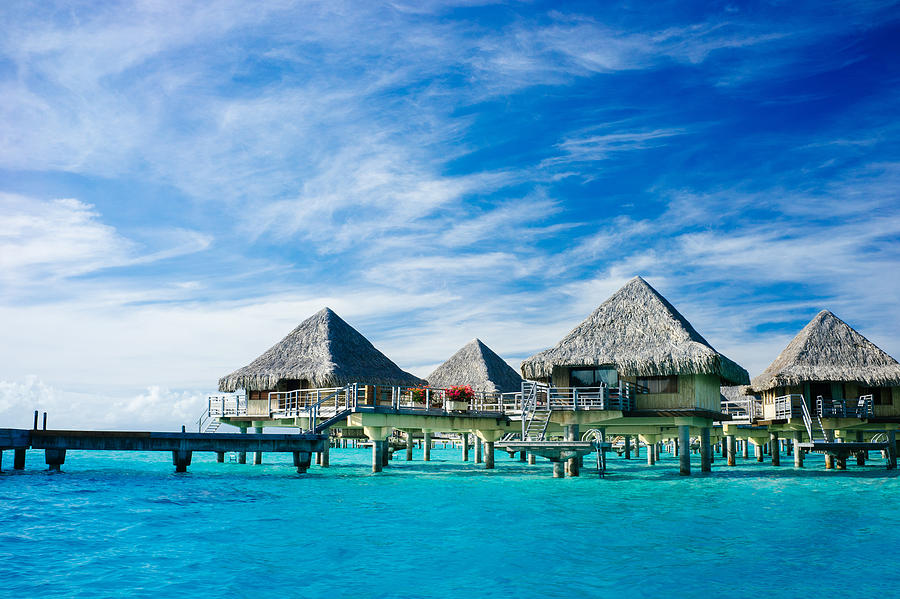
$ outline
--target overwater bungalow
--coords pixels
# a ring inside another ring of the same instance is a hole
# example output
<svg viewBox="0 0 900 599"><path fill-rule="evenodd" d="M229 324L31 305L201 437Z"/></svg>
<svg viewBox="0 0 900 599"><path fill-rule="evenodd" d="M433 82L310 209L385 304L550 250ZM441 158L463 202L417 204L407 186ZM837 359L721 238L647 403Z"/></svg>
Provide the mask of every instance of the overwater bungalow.
<svg viewBox="0 0 900 599"><path fill-rule="evenodd" d="M626 435L625 446L629 447L628 435L637 434L652 448L661 440L676 437L687 448L689 435L699 434L703 448L702 470L708 470L710 428L714 421L722 418L720 387L724 384L749 384L748 371L714 349L672 305L642 278L635 277L602 304L555 346L526 359L521 366L523 377L545 385L551 412L559 405L549 420L565 428L566 438L576 438L579 426L604 429L609 433ZM682 472L688 473L691 465L682 458ZM652 464L654 449L648 452L648 461Z"/></svg>
<svg viewBox="0 0 900 599"><path fill-rule="evenodd" d="M371 385L398 386L419 385L422 380L400 368L354 328L348 324L327 306L301 323L285 337L249 364L219 379L219 390L223 392L245 391L247 399L247 416L267 416L278 407L271 405L272 394L307 389L339 387L355 383Z"/></svg>
<svg viewBox="0 0 900 599"><path fill-rule="evenodd" d="M455 385L468 385L477 393L491 394L517 392L521 391L522 377L498 355L480 340L476 338L464 346L426 377L428 384L437 388L448 388Z"/></svg>
<svg viewBox="0 0 900 599"><path fill-rule="evenodd" d="M892 436L900 423L900 363L831 312L824 309L816 315L793 339L769 367L752 381L752 389L761 395L762 401L760 424L765 424L771 431L791 433L798 444L804 440L830 442L838 438L861 442L881 433ZM802 465L802 452L795 452L796 465ZM825 465L831 467L830 458Z"/></svg>

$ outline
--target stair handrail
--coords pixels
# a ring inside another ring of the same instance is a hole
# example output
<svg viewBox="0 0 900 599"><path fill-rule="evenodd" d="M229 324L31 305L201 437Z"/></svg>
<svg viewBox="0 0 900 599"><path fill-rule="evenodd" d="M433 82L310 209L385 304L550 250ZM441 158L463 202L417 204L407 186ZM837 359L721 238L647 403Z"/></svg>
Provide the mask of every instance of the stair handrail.
<svg viewBox="0 0 900 599"><path fill-rule="evenodd" d="M530 381L522 381L522 439L527 440L527 431L534 414L536 408L537 386L538 383Z"/></svg>
<svg viewBox="0 0 900 599"><path fill-rule="evenodd" d="M317 389L317 395L318 399L307 408L309 419L309 432L316 432L316 421L319 416L319 412L322 404L334 397L335 409L335 415L350 408L350 394L355 390L355 384L349 384L337 389L332 392L322 397ZM339 410L339 398L342 393L344 398L343 405L344 410Z"/></svg>
<svg viewBox="0 0 900 599"><path fill-rule="evenodd" d="M814 440L812 425L812 420L805 400L801 401L802 411L803 420L809 437L811 442Z"/></svg>

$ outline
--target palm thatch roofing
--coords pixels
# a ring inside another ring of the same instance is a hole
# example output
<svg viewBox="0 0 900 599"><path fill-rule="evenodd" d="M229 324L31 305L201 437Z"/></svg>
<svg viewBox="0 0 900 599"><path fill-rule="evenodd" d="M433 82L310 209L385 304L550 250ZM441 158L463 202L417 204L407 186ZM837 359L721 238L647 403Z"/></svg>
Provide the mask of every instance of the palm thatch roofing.
<svg viewBox="0 0 900 599"><path fill-rule="evenodd" d="M330 309L326 307L303 322L283 339L248 365L235 371L219 380L219 391L230 392L242 388L248 390L274 390L280 380L307 380L312 387L339 386L356 382L381 385L419 385L422 380L403 370L378 350L361 334Z"/></svg>
<svg viewBox="0 0 900 599"><path fill-rule="evenodd" d="M720 388L721 400L733 402L736 401L745 400L749 397L754 397L759 398L759 396L754 394L750 386L748 385L736 385L732 386L723 386Z"/></svg>
<svg viewBox="0 0 900 599"><path fill-rule="evenodd" d="M553 367L566 367L614 365L620 374L626 376L656 376L686 374L712 374L731 384L749 384L749 376L746 370L714 349L668 301L640 277L635 277L604 302L584 321L552 348L541 352L525 360L521 367L524 378L534 379L551 377Z"/></svg>
<svg viewBox="0 0 900 599"><path fill-rule="evenodd" d="M816 315L791 341L776 359L764 372L753 379L752 388L759 392L778 387L798 385L807 382L854 382L872 386L900 386L900 364L893 358L828 310L823 310Z"/></svg>
<svg viewBox="0 0 900 599"><path fill-rule="evenodd" d="M464 346L426 377L430 386L438 388L447 388L454 385L470 385L475 391L494 392L515 392L521 389L522 377L498 355L477 338Z"/></svg>

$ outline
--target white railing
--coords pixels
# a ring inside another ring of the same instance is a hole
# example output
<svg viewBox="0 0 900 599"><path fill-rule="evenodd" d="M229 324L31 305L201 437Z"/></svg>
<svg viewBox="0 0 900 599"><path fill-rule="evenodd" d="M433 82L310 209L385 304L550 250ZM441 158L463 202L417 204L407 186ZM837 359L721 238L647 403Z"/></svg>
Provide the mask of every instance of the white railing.
<svg viewBox="0 0 900 599"><path fill-rule="evenodd" d="M794 418L802 418L802 408L801 404L805 401L803 395L797 394L791 394L774 398L774 413L771 419L778 420L784 420Z"/></svg>
<svg viewBox="0 0 900 599"><path fill-rule="evenodd" d="M247 416L247 398L246 394L238 393L228 393L230 394L208 395L208 415L211 417L236 416Z"/></svg>
<svg viewBox="0 0 900 599"><path fill-rule="evenodd" d="M732 400L723 400L721 403L721 408L722 413L732 416L732 422L751 422L763 418L763 404L760 398L748 396L749 397Z"/></svg>
<svg viewBox="0 0 900 599"><path fill-rule="evenodd" d="M635 385L624 382L615 387L602 386L598 387L549 387L547 394L548 407L553 410L575 411L584 410L605 410L630 411L635 409Z"/></svg>

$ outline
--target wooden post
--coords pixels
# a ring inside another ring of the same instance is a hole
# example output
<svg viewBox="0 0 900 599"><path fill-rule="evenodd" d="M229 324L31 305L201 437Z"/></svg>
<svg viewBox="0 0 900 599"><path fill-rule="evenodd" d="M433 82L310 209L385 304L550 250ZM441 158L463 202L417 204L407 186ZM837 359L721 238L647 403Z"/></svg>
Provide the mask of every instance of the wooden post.
<svg viewBox="0 0 900 599"><path fill-rule="evenodd" d="M684 449L682 449L679 456L680 468L680 474L688 477L691 473L691 467L690 452ZM678 443L683 448L689 448L690 444L690 427L686 425L678 425Z"/></svg>
<svg viewBox="0 0 900 599"><path fill-rule="evenodd" d="M780 466L779 436L777 432L770 432L771 463L774 466Z"/></svg>
<svg viewBox="0 0 900 599"><path fill-rule="evenodd" d="M16 448L14 451L14 470L24 470L25 468L26 448Z"/></svg>
<svg viewBox="0 0 900 599"><path fill-rule="evenodd" d="M424 446L423 444L424 451L424 461L430 461L431 457L432 437L433 433L429 431L424 431Z"/></svg>
<svg viewBox="0 0 900 599"><path fill-rule="evenodd" d="M406 446L406 461L413 461L413 431L407 431Z"/></svg>
<svg viewBox="0 0 900 599"><path fill-rule="evenodd" d="M728 435L725 437L726 455L726 461L728 466L736 466L735 456L736 453L735 448L735 439L734 435Z"/></svg>
<svg viewBox="0 0 900 599"><path fill-rule="evenodd" d="M625 459L631 459L631 435L624 435L624 455Z"/></svg>
<svg viewBox="0 0 900 599"><path fill-rule="evenodd" d="M579 476L579 460L577 456L566 460L566 476L576 477ZM579 426L575 423L570 425L566 426L566 441L577 441L579 437Z"/></svg>
<svg viewBox="0 0 900 599"><path fill-rule="evenodd" d="M475 450L474 463L478 464L482 463L482 442L481 438L475 435Z"/></svg>
<svg viewBox="0 0 900 599"><path fill-rule="evenodd" d="M793 449L794 453L794 466L798 468L803 468L804 457L803 456L803 450L798 446L802 441L802 431L796 430L798 431L794 431Z"/></svg>
<svg viewBox="0 0 900 599"><path fill-rule="evenodd" d="M552 463L553 474L553 478L565 478L565 467L562 460L553 460Z"/></svg>
<svg viewBox="0 0 900 599"><path fill-rule="evenodd" d="M710 427L704 427L700 429L700 442L701 464L701 472L711 472L711 455L712 453L710 443Z"/></svg>
<svg viewBox="0 0 900 599"><path fill-rule="evenodd" d="M294 451L293 454L293 463L299 474L303 474L307 472L311 462L311 452L304 452Z"/></svg>

